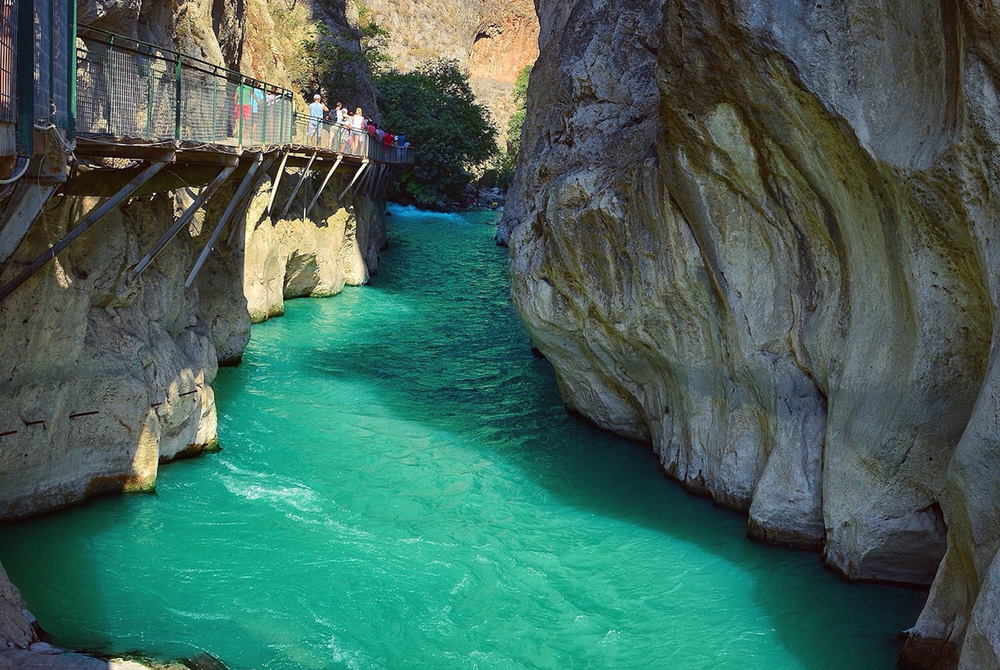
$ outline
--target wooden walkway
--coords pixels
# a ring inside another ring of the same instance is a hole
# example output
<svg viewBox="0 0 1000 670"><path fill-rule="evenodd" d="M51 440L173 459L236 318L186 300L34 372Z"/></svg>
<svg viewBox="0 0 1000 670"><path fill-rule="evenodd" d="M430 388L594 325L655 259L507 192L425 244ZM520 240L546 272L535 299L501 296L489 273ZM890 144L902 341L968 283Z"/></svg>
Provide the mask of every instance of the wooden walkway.
<svg viewBox="0 0 1000 670"><path fill-rule="evenodd" d="M36 87L28 105L16 114L0 115L0 132L16 135L17 165L26 164L19 188L5 187L0 215L0 270L6 264L47 202L56 192L76 196L98 196L104 199L59 241L0 288L1 302L108 213L131 198L183 188L200 189L192 204L129 272L128 280L136 279L205 204L225 185L229 202L187 280L189 287L229 223L246 211L249 200L270 177L269 215L279 218L287 216L307 179L322 177L312 199L300 203L307 217L328 188L339 188L338 199L362 196L381 199L389 182L414 163L413 149L384 145L371 136L295 113L295 97L291 91L173 50L87 26L68 24L50 32L66 36L67 44L80 44L76 54L52 55L41 65L50 69L40 74L27 69L24 60L35 58L40 46L11 33L0 36L17 46L16 76L1 62L0 101L7 87L23 93L22 78L51 83L48 89ZM275 202L280 182L294 179L291 195L283 202ZM14 160L14 143L7 142L1 159ZM66 63L64 81L54 75L59 62ZM32 0L23 4L58 3L66 0ZM48 125L37 117L51 109ZM17 21L14 25L26 28L31 22Z"/></svg>

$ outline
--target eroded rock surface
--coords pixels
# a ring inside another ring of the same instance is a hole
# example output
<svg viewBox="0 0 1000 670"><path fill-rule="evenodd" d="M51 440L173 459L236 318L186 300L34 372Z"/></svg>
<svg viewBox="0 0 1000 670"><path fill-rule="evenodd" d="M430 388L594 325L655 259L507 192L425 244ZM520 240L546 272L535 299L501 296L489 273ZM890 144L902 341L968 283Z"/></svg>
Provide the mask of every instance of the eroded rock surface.
<svg viewBox="0 0 1000 670"><path fill-rule="evenodd" d="M516 110L511 94L517 74L526 66L531 65L538 56L538 19L531 0L413 0L406 2L391 0L369 0L364 3L370 10L372 17L392 34L388 50L394 60L393 64L403 70L410 70L429 60L443 58L456 60L469 69L471 85L477 97L492 111L500 132L500 144L504 146L508 121Z"/></svg>
<svg viewBox="0 0 1000 670"><path fill-rule="evenodd" d="M363 284L375 269L385 240L381 205L359 195L342 203L335 200L349 177L337 176L308 219L300 213L314 186L309 180L287 216L275 224L263 214L271 182L265 179L232 237L224 234L191 289L184 288L185 279L236 188L237 173L164 250L146 272L132 282L126 277L133 266L192 200L190 189L136 198L114 210L0 305L0 520L7 521L51 511L102 493L152 490L160 463L212 449L217 443L213 382L219 365L239 362L249 338L250 321L281 313L284 297L334 295L346 284ZM197 0L159 4L134 0L80 2L80 21L194 53L220 65L238 65L254 75L288 85L284 45L275 39L272 0ZM23 601L0 566L0 668L128 669L146 667L127 661L103 661L39 643ZM0 269L0 283L5 283L67 232L97 202L96 198L60 196L50 201L9 263ZM278 195L290 195L287 184Z"/></svg>
<svg viewBox="0 0 1000 670"><path fill-rule="evenodd" d="M605 428L651 442L666 472L690 489L749 514L749 534L763 541L821 549L828 565L854 579L935 584L902 658L911 667L997 668L1000 645L997 550L1000 539L1000 408L995 330L1000 302L996 233L1000 208L1000 5L990 1L793 3L741 0L723 2L540 0L542 51L531 82L522 164L497 238L512 246L514 299L537 346L551 360L568 405Z"/></svg>

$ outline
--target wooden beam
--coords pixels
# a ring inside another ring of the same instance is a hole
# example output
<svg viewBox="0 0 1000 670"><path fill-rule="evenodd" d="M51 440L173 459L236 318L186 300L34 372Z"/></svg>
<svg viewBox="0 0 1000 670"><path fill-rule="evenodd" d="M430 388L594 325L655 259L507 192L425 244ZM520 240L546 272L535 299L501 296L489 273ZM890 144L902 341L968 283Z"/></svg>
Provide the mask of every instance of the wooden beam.
<svg viewBox="0 0 1000 670"><path fill-rule="evenodd" d="M341 163L344 156L340 155L327 174L320 188L308 206L305 212L306 218L318 201L321 195L328 184L334 173Z"/></svg>
<svg viewBox="0 0 1000 670"><path fill-rule="evenodd" d="M257 159L247 172L237 190L201 252L185 283L185 288L189 288L196 278L223 230L235 213L242 200L246 195L261 164L259 154Z"/></svg>
<svg viewBox="0 0 1000 670"><path fill-rule="evenodd" d="M284 154L274 181L272 185L271 192L268 205L265 211L266 214L271 212L280 181L284 173L286 164L289 157L290 151L286 151Z"/></svg>
<svg viewBox="0 0 1000 670"><path fill-rule="evenodd" d="M195 214L215 193L232 174L236 169L237 165L230 165L223 168L214 181L201 192L194 201L157 241L153 246L134 267L128 274L126 281L132 282L148 268L159 254L174 237L188 224Z"/></svg>
<svg viewBox="0 0 1000 670"><path fill-rule="evenodd" d="M151 164L140 174L127 184L114 195L93 210L68 233L54 245L40 255L24 270L0 289L0 301L4 300L32 276L91 227L128 198L145 183L168 165L173 156L172 151L169 158Z"/></svg>
<svg viewBox="0 0 1000 670"><path fill-rule="evenodd" d="M188 187L198 187L210 184L219 173L220 164L200 164L190 165L175 163L151 179L133 194L134 197L177 190ZM112 168L82 169L68 181L63 191L67 195L84 196L110 197L123 185L142 172L143 168L116 169ZM236 156L229 156L229 164L236 164ZM237 169L237 176L248 167Z"/></svg>
<svg viewBox="0 0 1000 670"><path fill-rule="evenodd" d="M301 177L293 190L279 218L284 218L287 214L291 205L305 180L310 170L312 165L318 154L318 152L314 152L307 165L303 170Z"/></svg>
<svg viewBox="0 0 1000 670"><path fill-rule="evenodd" d="M354 177L338 198L339 201L343 201L343 200L346 195L351 189L357 181L362 172L368 167L369 163L368 159L364 159L361 165L356 173Z"/></svg>
<svg viewBox="0 0 1000 670"><path fill-rule="evenodd" d="M23 179L16 187L0 217L0 223L3 227L0 231L0 269L4 266L9 259L16 251L44 206L57 188L57 184L41 183Z"/></svg>

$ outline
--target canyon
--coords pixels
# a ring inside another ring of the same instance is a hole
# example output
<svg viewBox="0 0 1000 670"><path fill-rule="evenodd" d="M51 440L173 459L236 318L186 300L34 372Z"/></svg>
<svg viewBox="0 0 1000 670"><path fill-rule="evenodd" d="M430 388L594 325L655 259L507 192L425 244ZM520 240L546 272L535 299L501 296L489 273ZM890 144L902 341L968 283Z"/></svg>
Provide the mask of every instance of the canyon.
<svg viewBox="0 0 1000 670"><path fill-rule="evenodd" d="M669 0L401 3L372 0L366 6L393 37L390 53L403 70L442 56L468 66L476 91L505 129L515 74L534 59L521 159L496 241L511 247L513 300L537 348L552 364L567 409L602 428L652 445L663 471L690 491L747 515L747 534L760 542L821 552L825 565L849 579L930 587L927 604L905 637L901 665L931 670L1000 668L1000 337L1000 248L996 233L1000 201L1000 9L996 0L882 1L796 4L767 0ZM138 281L127 282L128 270L192 197L186 190L137 198L117 209L0 307L3 356L0 400L0 520L24 519L107 493L152 491L161 464L219 448L213 383L219 367L240 362L252 324L281 314L286 298L331 295L374 274L386 239L381 203L360 196L341 203L328 194L311 217L266 215L271 181L261 182L230 240L221 243L190 290L183 281L225 204L225 188ZM265 0L165 2L81 2L80 20L184 50L289 87L295 39L276 39L283 13ZM23 601L0 567L0 667L110 667L46 645ZM46 208L0 278L6 279L62 235L96 199L59 195ZM358 6L338 1L310 7L310 16L343 33L357 18ZM284 180L276 201L283 202L294 185Z"/></svg>
<svg viewBox="0 0 1000 670"><path fill-rule="evenodd" d="M468 70L472 87L478 99L491 111L499 133L499 146L505 147L508 122L517 108L511 95L518 72L536 61L538 53L538 20L531 0L504 2L497 0L476 0L469 2L461 0L396 2L392 0L366 0L364 4L373 20L390 33L386 51L392 59L391 65L404 71L411 70L428 61L444 58L454 60ZM357 6L352 11L356 16Z"/></svg>
<svg viewBox="0 0 1000 670"><path fill-rule="evenodd" d="M993 1L789 3L768 1L539 1L542 51L532 76L522 158L497 240L511 247L514 300L538 349L552 362L568 407L599 426L651 444L665 472L691 491L749 515L748 534L759 541L821 551L826 565L851 579L931 585L929 601L908 636L900 661L906 668L1000 668L1000 470L997 319L1000 314L996 228L1000 211L1000 6Z"/></svg>

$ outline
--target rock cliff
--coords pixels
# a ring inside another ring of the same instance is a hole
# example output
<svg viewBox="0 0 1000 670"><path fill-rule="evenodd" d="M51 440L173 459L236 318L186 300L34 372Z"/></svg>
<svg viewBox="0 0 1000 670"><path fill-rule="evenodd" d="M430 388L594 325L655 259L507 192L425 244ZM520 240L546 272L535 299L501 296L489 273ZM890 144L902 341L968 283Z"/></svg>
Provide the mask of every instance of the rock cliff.
<svg viewBox="0 0 1000 670"><path fill-rule="evenodd" d="M1000 313L1000 258L996 232L1000 207L1000 5L993 1L790 3L771 0L539 1L542 48L529 93L524 152L497 240L511 243L514 299L538 348L552 361L568 407L603 427L651 443L665 471L691 490L749 515L748 534L762 541L822 550L827 565L851 578L933 584L928 602L902 653L905 666L926 668L998 668L1000 649L1000 376L996 327Z"/></svg>
<svg viewBox="0 0 1000 670"><path fill-rule="evenodd" d="M307 181L288 217L274 221L264 213L272 181L264 179L228 242L224 236L190 290L183 283L234 191L232 178L136 281L126 281L127 272L192 200L188 189L134 198L108 215L0 305L0 501L0 522L52 511L98 494L152 490L160 464L217 446L213 382L220 364L238 363L249 338L250 324L281 313L284 298L334 295L346 284L363 284L376 269L385 238L381 204L360 196L337 202L338 176L307 219L300 206L315 185ZM273 9L265 0L206 0L195 2L81 2L80 20L196 53L218 64L240 65L257 76L288 85L285 60L274 34ZM135 664L98 661L39 644L30 615L0 566L0 667L140 668ZM58 239L97 202L96 198L59 195L50 201L9 263L0 269L0 283L4 283ZM298 175L291 169L279 187L276 202L284 204Z"/></svg>
<svg viewBox="0 0 1000 670"><path fill-rule="evenodd" d="M478 98L492 111L500 131L500 145L504 146L508 121L516 110L511 95L517 74L526 66L534 62L538 54L538 19L531 0L500 1L496 0L413 0L406 2L391 0L364 0L373 18L392 34L388 50L396 65L405 72L429 60L440 58L454 59L469 69L471 86Z"/></svg>

